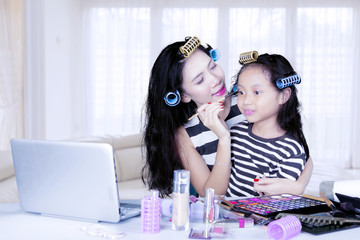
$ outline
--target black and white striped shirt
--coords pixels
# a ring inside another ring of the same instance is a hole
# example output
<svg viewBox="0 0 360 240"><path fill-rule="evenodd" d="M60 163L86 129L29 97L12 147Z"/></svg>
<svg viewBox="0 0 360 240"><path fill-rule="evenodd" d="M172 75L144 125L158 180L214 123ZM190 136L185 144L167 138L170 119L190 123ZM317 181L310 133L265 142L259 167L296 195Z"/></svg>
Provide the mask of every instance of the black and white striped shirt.
<svg viewBox="0 0 360 240"><path fill-rule="evenodd" d="M286 178L295 181L300 175L304 167L306 160L306 155L303 146L293 138L287 134L277 138L269 139L260 138L252 133L252 124L246 121L234 125L230 130L231 136L231 147L232 167L231 174L227 196L237 197L240 196L253 196L259 194L253 189L254 180L257 176L261 177L265 176L268 178Z"/></svg>
<svg viewBox="0 0 360 240"><path fill-rule="evenodd" d="M209 168L211 170L215 162L218 142L218 137L211 130L204 126L202 122L201 122L197 116L186 123L184 126L190 138L196 149L205 161ZM240 112L237 106L237 98L233 97L231 100L231 108L229 113L225 121L229 129L235 124L239 122L244 120L245 118Z"/></svg>

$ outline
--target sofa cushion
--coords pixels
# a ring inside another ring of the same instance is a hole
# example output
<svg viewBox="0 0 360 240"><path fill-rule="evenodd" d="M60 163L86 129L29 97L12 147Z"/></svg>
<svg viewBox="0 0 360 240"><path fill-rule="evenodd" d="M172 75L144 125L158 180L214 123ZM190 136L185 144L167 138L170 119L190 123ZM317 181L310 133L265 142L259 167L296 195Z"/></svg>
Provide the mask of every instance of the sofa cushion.
<svg viewBox="0 0 360 240"><path fill-rule="evenodd" d="M0 203L8 203L17 202L19 201L17 188L15 175L4 180L0 181Z"/></svg>
<svg viewBox="0 0 360 240"><path fill-rule="evenodd" d="M107 135L96 137L91 137L76 139L76 141L95 142L108 143L113 147L116 166L117 177L119 182L137 179L141 179L141 171L144 165L142 153L142 136L139 132L139 134L125 135L127 136L117 135Z"/></svg>
<svg viewBox="0 0 360 240"><path fill-rule="evenodd" d="M11 151L0 151L0 181L9 177L14 176L14 170L12 158L11 153Z"/></svg>
<svg viewBox="0 0 360 240"><path fill-rule="evenodd" d="M142 179L134 179L136 180L131 180L118 183L119 196L120 200L131 199L141 199L145 196L151 196L151 192L147 189L141 180Z"/></svg>
<svg viewBox="0 0 360 240"><path fill-rule="evenodd" d="M139 146L137 147L133 147L115 150L114 153L115 159L116 161L117 177L120 182L130 180L137 179L141 178L141 170L143 165L142 158L141 147Z"/></svg>

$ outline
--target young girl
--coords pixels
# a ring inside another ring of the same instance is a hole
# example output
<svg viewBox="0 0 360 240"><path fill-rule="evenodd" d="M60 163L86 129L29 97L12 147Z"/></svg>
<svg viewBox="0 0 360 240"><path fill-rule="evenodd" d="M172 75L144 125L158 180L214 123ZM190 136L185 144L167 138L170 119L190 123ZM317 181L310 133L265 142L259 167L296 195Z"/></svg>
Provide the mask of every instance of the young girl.
<svg viewBox="0 0 360 240"><path fill-rule="evenodd" d="M263 54L259 56L255 62L245 64L237 75L238 98L237 103L239 110L246 117L246 121L240 122L231 128L231 150L233 163L227 196L252 196L260 194L254 188L254 182L259 182L259 177L274 178L285 178L294 181L299 177L304 168L305 162L309 155L309 149L303 133L300 111L300 105L297 95L297 90L294 84L300 82L300 78L286 59L280 55ZM286 86L281 86L282 82Z"/></svg>

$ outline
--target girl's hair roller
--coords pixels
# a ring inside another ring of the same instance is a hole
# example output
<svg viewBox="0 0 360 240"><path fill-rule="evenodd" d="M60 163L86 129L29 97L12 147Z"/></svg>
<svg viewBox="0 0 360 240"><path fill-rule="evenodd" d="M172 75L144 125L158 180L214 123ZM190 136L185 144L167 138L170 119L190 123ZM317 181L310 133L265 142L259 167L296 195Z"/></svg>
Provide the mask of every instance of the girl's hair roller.
<svg viewBox="0 0 360 240"><path fill-rule="evenodd" d="M250 52L245 52L240 54L239 57L239 63L243 65L246 64L253 62L255 62L257 60L258 56L258 52L256 51L248 51Z"/></svg>

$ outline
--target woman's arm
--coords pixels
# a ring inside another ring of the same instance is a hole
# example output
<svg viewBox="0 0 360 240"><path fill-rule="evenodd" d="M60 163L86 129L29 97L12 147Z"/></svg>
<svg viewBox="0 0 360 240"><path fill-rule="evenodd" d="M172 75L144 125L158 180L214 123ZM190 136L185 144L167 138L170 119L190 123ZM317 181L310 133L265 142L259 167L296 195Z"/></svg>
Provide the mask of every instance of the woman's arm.
<svg viewBox="0 0 360 240"><path fill-rule="evenodd" d="M215 189L215 193L221 195L225 194L228 186L230 175L230 136L227 138L223 138L219 139L218 147L218 151L216 157L217 164L215 163L213 167L212 171L210 171L204 160L195 148L185 129L182 126L178 131L177 141L179 149L180 157L182 161L182 164L185 169L190 171L190 180L193 186L200 196L204 197L206 188L211 188Z"/></svg>
<svg viewBox="0 0 360 240"><path fill-rule="evenodd" d="M259 192L262 192L266 194L271 194L288 193L300 195L304 192L306 187L310 180L312 174L313 168L313 163L311 157L309 157L305 165L305 167L298 179L295 182L284 178L262 178L257 181L259 182L254 182L254 189Z"/></svg>
<svg viewBox="0 0 360 240"><path fill-rule="evenodd" d="M230 163L231 153L230 146L231 144L230 133L224 121L219 118L219 113L224 111L221 103L214 103L212 104L205 104L198 108L199 116L204 125L216 134L218 138L218 143L215 162L211 172L209 169L204 160L195 148L184 127L181 127L178 131L177 142L182 164L185 169L190 171L190 179L193 186L200 196L204 196L206 188L214 188L216 194L225 194L228 187L231 169L230 168Z"/></svg>

